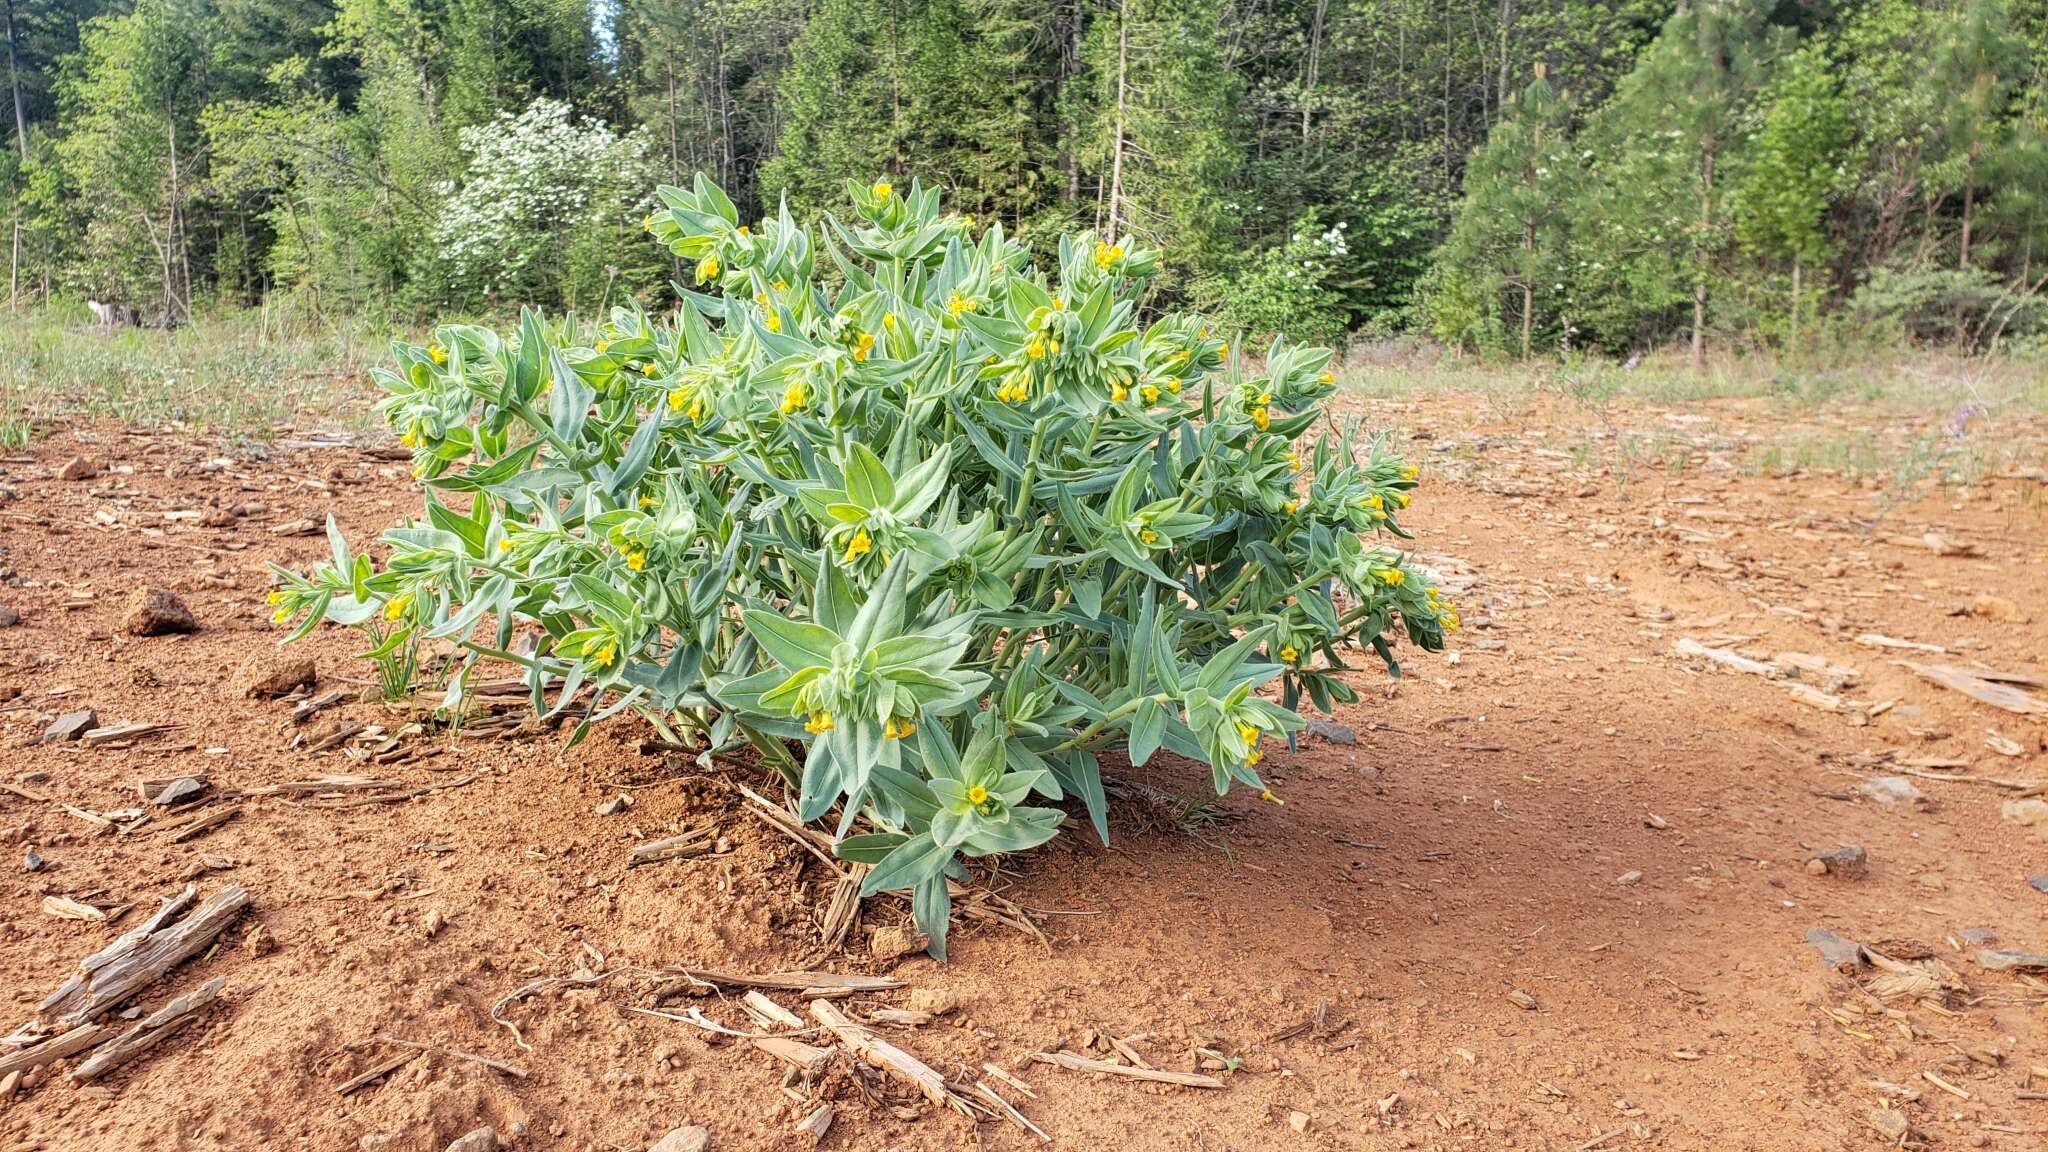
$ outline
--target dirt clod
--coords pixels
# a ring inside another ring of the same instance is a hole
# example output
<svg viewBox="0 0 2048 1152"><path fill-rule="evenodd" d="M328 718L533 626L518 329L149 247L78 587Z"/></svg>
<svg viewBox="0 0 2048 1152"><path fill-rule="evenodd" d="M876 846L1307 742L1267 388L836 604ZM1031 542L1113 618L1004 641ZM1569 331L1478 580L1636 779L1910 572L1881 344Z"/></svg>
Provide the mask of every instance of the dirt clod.
<svg viewBox="0 0 2048 1152"><path fill-rule="evenodd" d="M71 482L89 479L97 476L101 472L97 462L88 457L80 455L69 458L57 469L56 478L62 481Z"/></svg>
<svg viewBox="0 0 2048 1152"><path fill-rule="evenodd" d="M140 589L131 597L124 611L121 626L123 631L133 636L153 636L196 632L199 627L197 620L183 602L169 590L158 586L149 586Z"/></svg>
<svg viewBox="0 0 2048 1152"><path fill-rule="evenodd" d="M887 960L922 951L929 945L929 938L911 927L902 925L884 925L875 929L869 941L870 954L877 959Z"/></svg>
<svg viewBox="0 0 2048 1152"><path fill-rule="evenodd" d="M312 685L317 679L317 663L310 654L263 651L252 655L238 669L231 683L231 692L239 699L262 699L282 697L300 688Z"/></svg>

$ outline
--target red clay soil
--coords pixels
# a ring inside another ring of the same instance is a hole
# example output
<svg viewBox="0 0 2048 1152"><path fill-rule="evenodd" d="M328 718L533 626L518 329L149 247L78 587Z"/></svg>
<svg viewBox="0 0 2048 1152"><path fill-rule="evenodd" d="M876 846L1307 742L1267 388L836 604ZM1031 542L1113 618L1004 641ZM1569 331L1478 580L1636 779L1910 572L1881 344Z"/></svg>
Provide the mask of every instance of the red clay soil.
<svg viewBox="0 0 2048 1152"><path fill-rule="evenodd" d="M1460 583L1468 627L1442 657L1407 652L1408 678L1358 673L1363 702L1339 715L1356 745L1325 736L1272 760L1281 807L1241 794L1204 809L1205 772L1164 757L1122 779L1110 849L1070 834L995 880L1050 940L979 920L956 926L951 964L873 958L862 932L908 921L899 900L871 901L844 953L821 955L815 921L832 890L821 865L746 810L732 783L771 788L759 775L651 749L638 721L618 721L564 755L564 731L519 725L521 702L461 735L405 730L414 715L354 699L294 726L294 700L239 699L228 686L246 659L274 654L264 563L311 564L325 542L274 529L331 513L360 542L418 506L402 464L353 446L238 455L215 443L95 427L64 427L5 461L0 490L0 601L21 616L0 642L0 778L45 801L0 789L0 978L20 1021L86 957L195 875L202 895L240 883L254 904L220 943L135 999L145 1013L219 975L226 989L212 1013L101 1082L75 1088L66 1062L40 1069L0 1109L0 1149L416 1149L432 1151L484 1124L517 1149L642 1150L679 1124L705 1125L717 1151L801 1147L790 1132L813 1108L783 1092L783 1067L749 1046L642 1013L666 967L890 973L908 988L839 1002L853 1016L942 989L959 1007L888 1038L956 1078L993 1061L1037 1092L1005 1091L1061 1147L1073 1149L1853 1149L1908 1146L2043 1148L2048 1080L2047 982L1978 963L1976 929L2008 948L2048 952L2045 841L2000 813L2013 791L1985 781L2044 778L2044 718L1994 709L1901 666L1908 659L2041 679L2048 628L2048 513L2039 473L2016 467L1913 497L1827 473L1757 476L1731 450L1783 430L1771 409L1728 404L1629 415L1666 438L1657 461L1620 458L1611 425L1564 404L1449 399L1369 406L1371 420L1408 427L1429 480L1412 520L1424 553ZM135 781L202 773L219 793L337 773L373 774L432 789L403 802L330 808L274 794L240 800L237 818L177 842L166 815L123 835L74 814L144 809ZM1013 1125L971 1122L841 1069L819 1089L838 1109L827 1149L1029 1149L1037 1140ZM1225 1063L1219 1090L1159 1086L1032 1063L1055 1047L1120 1061L1109 1036L1163 1070ZM1837 972L1804 937L1818 925L1937 975L1922 997L1877 998L1874 968ZM127 597L150 583L174 590L199 620L196 634L134 638L119 627ZM90 706L101 724L175 724L127 747L34 743L55 715ZM1674 652L1680 638L1765 661L1807 653L1857 674L1754 675ZM323 692L366 684L356 637L328 630L308 641ZM399 1053L380 1034L515 1064L525 1078L436 1052L344 1097L335 1086ZM713 822L726 850L627 870L631 845ZM58 919L43 910L51 894L129 911L109 924ZM1814 875L1806 860L1843 844L1867 850L1867 873ZM1905 775L1923 798L1886 805L1858 790L1870 777ZM733 1002L715 995L667 1004L752 1028ZM492 1007L529 980L603 974L520 1000ZM383 727L317 754L305 749L344 722ZM1864 633L1946 647L1942 655L1857 643ZM105 463L95 478L57 478L79 454ZM1965 432L2009 444L2039 426Z"/></svg>

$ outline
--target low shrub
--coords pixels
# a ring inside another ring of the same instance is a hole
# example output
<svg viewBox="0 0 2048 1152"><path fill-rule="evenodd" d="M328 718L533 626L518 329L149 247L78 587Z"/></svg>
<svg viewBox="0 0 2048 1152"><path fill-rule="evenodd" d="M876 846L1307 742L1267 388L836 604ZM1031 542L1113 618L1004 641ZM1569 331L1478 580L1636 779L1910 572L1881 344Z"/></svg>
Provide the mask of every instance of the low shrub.
<svg viewBox="0 0 2048 1152"><path fill-rule="evenodd" d="M518 664L542 713L589 708L575 730L631 710L673 739L708 750L750 745L791 782L806 821L837 813L840 855L872 865L865 892L911 888L916 919L943 955L949 874L961 875L961 858L1028 850L1055 835L1073 798L1107 841L1100 754L1116 749L1140 765L1163 749L1208 766L1215 789L1259 788L1263 750L1302 727L1298 706L1352 700L1345 660L1369 647L1391 668L1394 635L1434 650L1458 618L1426 572L1368 535L1398 536L1417 470L1326 418L1330 353L1277 341L1253 368L1197 317L1135 318L1160 254L1127 239L1068 236L1046 270L1000 228L942 212L936 190L850 185L851 215L802 228L786 213L747 227L723 192L699 176L692 190L665 188L647 227L695 272L678 308L662 320L622 307L602 325L525 313L516 333L443 326L428 346L396 345L397 367L378 371L383 413L415 457L426 517L385 532L377 564L331 529L333 561L305 574L279 571L276 618L302 636L323 621L373 627L384 659L428 638L456 645L445 703L459 710L479 660Z"/></svg>

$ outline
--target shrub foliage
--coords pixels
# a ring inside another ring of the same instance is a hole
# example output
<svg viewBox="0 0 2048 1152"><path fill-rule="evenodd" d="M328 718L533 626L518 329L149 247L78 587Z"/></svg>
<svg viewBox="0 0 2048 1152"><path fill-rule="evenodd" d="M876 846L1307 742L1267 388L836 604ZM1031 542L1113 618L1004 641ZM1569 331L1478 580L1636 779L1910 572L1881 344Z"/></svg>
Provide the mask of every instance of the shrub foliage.
<svg viewBox="0 0 2048 1152"><path fill-rule="evenodd" d="M936 190L850 185L851 215L802 228L785 212L749 228L720 190L700 176L691 190L664 187L648 228L692 270L697 284L666 319L623 308L599 325L526 313L516 333L447 325L428 346L398 345L381 409L416 459L427 516L384 533L381 565L331 531L334 561L304 575L280 571L277 618L302 636L322 621L372 628L381 659L428 639L455 645L446 703L459 709L479 659L516 662L541 712L591 709L578 728L630 709L675 739L709 750L749 744L793 784L806 821L837 813L840 854L872 865L864 890L913 889L916 918L942 953L951 874L965 858L1030 849L1056 834L1072 798L1107 840L1100 755L1114 749L1141 765L1163 749L1209 766L1215 789L1259 788L1262 749L1300 729L1299 704L1350 701L1345 659L1369 647L1391 668L1393 635L1434 650L1458 618L1426 572L1372 536L1398 536L1417 471L1327 419L1330 353L1276 342L1255 368L1196 317L1135 318L1161 254L1119 238L1067 237L1055 268L1039 268L1005 230L942 211Z"/></svg>

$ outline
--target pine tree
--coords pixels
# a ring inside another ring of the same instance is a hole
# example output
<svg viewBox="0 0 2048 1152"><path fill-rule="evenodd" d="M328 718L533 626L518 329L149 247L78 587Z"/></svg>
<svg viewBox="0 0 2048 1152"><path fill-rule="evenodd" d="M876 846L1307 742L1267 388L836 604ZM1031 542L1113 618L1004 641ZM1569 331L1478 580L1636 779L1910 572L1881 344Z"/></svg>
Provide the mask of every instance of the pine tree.
<svg viewBox="0 0 2048 1152"><path fill-rule="evenodd" d="M1823 267L1831 254L1826 215L1838 190L1849 137L1847 115L1827 44L1815 41L1789 57L1765 94L1766 110L1735 198L1736 234L1746 248L1771 265L1790 266L1789 341L1797 341L1806 269Z"/></svg>
<svg viewBox="0 0 2048 1152"><path fill-rule="evenodd" d="M1513 297L1512 314L1518 319L1520 355L1529 356L1542 286L1558 281L1567 241L1567 226L1579 178L1578 157L1569 136L1571 104L1551 87L1539 65L1534 80L1508 103L1506 113L1465 166L1464 196L1451 231L1439 254L1438 291L1446 296L1433 310L1446 321L1438 334L1461 343L1469 320L1453 319L1464 315L1497 323L1504 312L1503 295Z"/></svg>
<svg viewBox="0 0 2048 1152"><path fill-rule="evenodd" d="M779 88L784 123L778 138L778 155L761 169L763 199L771 202L785 194L796 211L815 212L839 200L845 180L901 174L903 94L899 51L889 43L890 33L902 25L907 0L821 0L792 51L791 62Z"/></svg>

